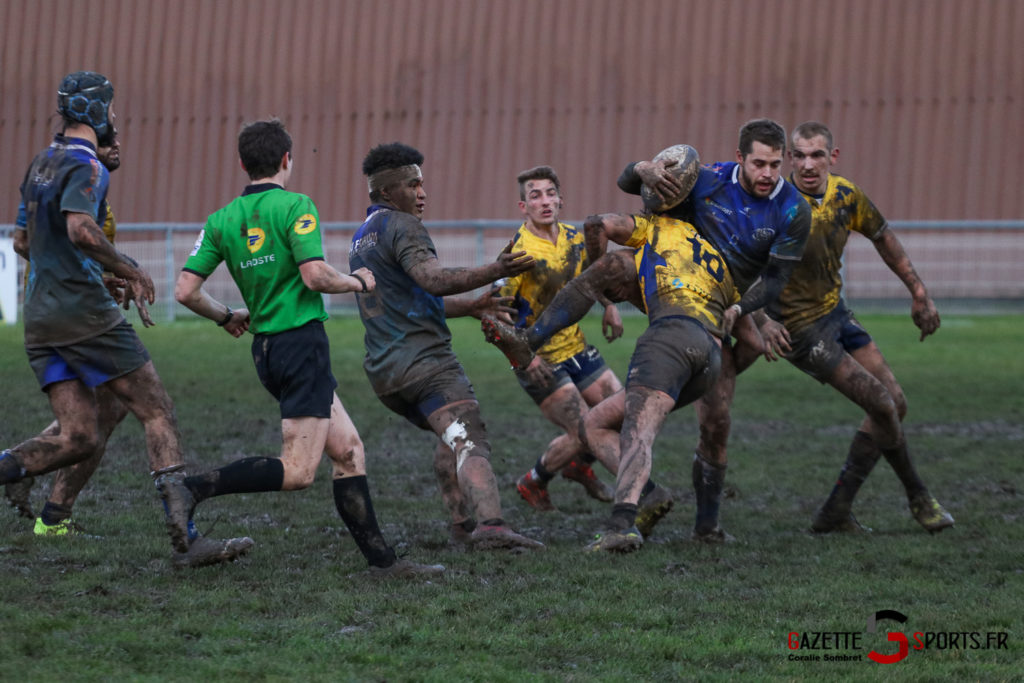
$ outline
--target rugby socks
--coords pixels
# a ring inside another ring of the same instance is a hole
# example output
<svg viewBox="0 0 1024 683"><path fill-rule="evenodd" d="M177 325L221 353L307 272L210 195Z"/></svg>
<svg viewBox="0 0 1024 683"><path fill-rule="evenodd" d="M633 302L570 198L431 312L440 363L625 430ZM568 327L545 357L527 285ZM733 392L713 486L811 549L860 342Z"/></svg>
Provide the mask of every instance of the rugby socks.
<svg viewBox="0 0 1024 683"><path fill-rule="evenodd" d="M905 440L893 448L881 449L882 454L893 468L904 487L908 498L912 498L917 494L927 490L910 460Z"/></svg>
<svg viewBox="0 0 1024 683"><path fill-rule="evenodd" d="M644 486L641 491L641 498L651 493L657 486L652 479L648 479L647 483Z"/></svg>
<svg viewBox="0 0 1024 683"><path fill-rule="evenodd" d="M847 459L823 508L829 515L841 520L849 515L853 501L859 489L872 470L882 454L869 434L859 430L851 443Z"/></svg>
<svg viewBox="0 0 1024 683"><path fill-rule="evenodd" d="M285 474L283 464L279 458L251 457L238 460L218 469L185 478L184 483L192 493L196 503L211 497L230 494L241 493L281 491Z"/></svg>
<svg viewBox="0 0 1024 683"><path fill-rule="evenodd" d="M389 567L397 561L397 556L394 551L386 542L378 525L368 487L367 476L362 475L351 477L333 479L333 494L337 510L360 550L370 565L378 567Z"/></svg>
<svg viewBox="0 0 1024 683"><path fill-rule="evenodd" d="M614 530L619 531L624 531L634 526L638 509L637 504L621 503L617 503L613 505L609 526Z"/></svg>
<svg viewBox="0 0 1024 683"><path fill-rule="evenodd" d="M580 454L579 457L585 464L592 466L595 461L596 463L596 458L593 454L587 451Z"/></svg>
<svg viewBox="0 0 1024 683"><path fill-rule="evenodd" d="M707 534L718 528L719 511L724 482L726 467L721 467L711 464L695 453L692 468L692 481L696 496L696 512L695 533L702 535Z"/></svg>
<svg viewBox="0 0 1024 683"><path fill-rule="evenodd" d="M554 474L545 468L542 463L543 455L537 461L531 472L532 478L542 484L548 484L554 476Z"/></svg>
<svg viewBox="0 0 1024 683"><path fill-rule="evenodd" d="M0 484L14 483L21 480L26 474L25 470L17 459L14 453L9 450L4 450L0 455Z"/></svg>
<svg viewBox="0 0 1024 683"><path fill-rule="evenodd" d="M61 522L70 518L72 514L72 507L57 504L47 501L42 509L40 517L45 525L52 526L56 525Z"/></svg>

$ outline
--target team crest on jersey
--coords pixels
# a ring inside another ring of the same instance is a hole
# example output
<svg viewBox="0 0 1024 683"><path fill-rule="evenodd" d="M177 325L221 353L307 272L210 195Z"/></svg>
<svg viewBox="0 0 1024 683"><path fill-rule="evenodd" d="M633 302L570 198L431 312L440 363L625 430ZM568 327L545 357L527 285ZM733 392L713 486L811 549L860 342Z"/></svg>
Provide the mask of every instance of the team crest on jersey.
<svg viewBox="0 0 1024 683"><path fill-rule="evenodd" d="M315 216L311 214L304 214L298 219L294 225L294 230L296 234L305 235L314 231L317 227L317 221Z"/></svg>
<svg viewBox="0 0 1024 683"><path fill-rule="evenodd" d="M250 227L247 232L247 247L251 253L255 253L261 249L265 241L265 233L260 227Z"/></svg>

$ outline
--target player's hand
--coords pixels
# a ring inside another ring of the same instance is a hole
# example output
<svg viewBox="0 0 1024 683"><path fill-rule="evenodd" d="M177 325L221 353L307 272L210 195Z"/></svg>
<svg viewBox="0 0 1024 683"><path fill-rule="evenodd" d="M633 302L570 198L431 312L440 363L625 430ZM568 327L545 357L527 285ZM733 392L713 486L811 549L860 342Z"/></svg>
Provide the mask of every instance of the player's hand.
<svg viewBox="0 0 1024 683"><path fill-rule="evenodd" d="M125 288L126 284L125 279L109 275L103 275L103 284L114 299L117 304L123 306L126 311L129 307L130 300L125 297Z"/></svg>
<svg viewBox="0 0 1024 683"><path fill-rule="evenodd" d="M608 342L612 342L622 336L623 332L623 328L621 316L616 306L608 304L605 308L602 320L602 332Z"/></svg>
<svg viewBox="0 0 1024 683"><path fill-rule="evenodd" d="M469 315L478 319L482 319L486 315L497 319L509 325L514 325L514 320L512 316L518 313L517 309L513 307L514 297L510 296L501 296L498 289L486 291L471 302Z"/></svg>
<svg viewBox="0 0 1024 683"><path fill-rule="evenodd" d="M920 341L922 341L928 336L934 333L940 326L940 318L934 303L930 297L925 297L921 300L916 299L912 302L911 313L912 319L914 323L921 331Z"/></svg>
<svg viewBox="0 0 1024 683"><path fill-rule="evenodd" d="M124 305L127 310L129 300L133 301L144 327L155 326L148 310L148 304L152 304L155 300L155 288L152 280L148 273L140 268L135 268L133 274L124 278L125 286L125 300Z"/></svg>
<svg viewBox="0 0 1024 683"><path fill-rule="evenodd" d="M728 337L731 333L736 321L740 318L741 308L737 305L731 305L723 314L721 325L723 338Z"/></svg>
<svg viewBox="0 0 1024 683"><path fill-rule="evenodd" d="M680 195L684 189L679 179L666 169L678 164L676 160L640 161L634 166L634 170L640 178L643 184L655 192L662 201L668 201Z"/></svg>
<svg viewBox="0 0 1024 683"><path fill-rule="evenodd" d="M760 332L764 340L764 355L767 361L773 361L781 359L787 353L791 352L791 339L787 330L784 325L770 318L766 318L765 323L760 327Z"/></svg>
<svg viewBox="0 0 1024 683"><path fill-rule="evenodd" d="M539 356L535 356L530 363L525 369L518 371L523 374L530 383L540 387L546 386L552 379L554 375L552 368Z"/></svg>
<svg viewBox="0 0 1024 683"><path fill-rule="evenodd" d="M513 243L511 239L499 255L497 261L500 265L501 271L501 277L511 276L533 269L536 263L534 257L529 255L524 251L520 251L512 252Z"/></svg>
<svg viewBox="0 0 1024 683"><path fill-rule="evenodd" d="M251 323L250 312L246 307L232 310L232 318L222 327L235 338L241 337L249 328Z"/></svg>
<svg viewBox="0 0 1024 683"><path fill-rule="evenodd" d="M368 268L363 267L352 272L352 275L357 275L365 284L365 290L360 284L359 288L353 291L360 292L372 292L375 288L375 279L372 272Z"/></svg>

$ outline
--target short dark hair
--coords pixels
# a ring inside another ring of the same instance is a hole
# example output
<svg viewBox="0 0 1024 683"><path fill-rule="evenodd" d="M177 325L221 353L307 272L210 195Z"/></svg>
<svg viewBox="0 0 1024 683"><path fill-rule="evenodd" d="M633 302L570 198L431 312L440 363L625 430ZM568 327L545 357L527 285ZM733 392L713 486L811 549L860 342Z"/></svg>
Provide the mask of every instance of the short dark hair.
<svg viewBox="0 0 1024 683"><path fill-rule="evenodd" d="M292 139L280 120L274 118L269 120L255 122L244 125L238 136L238 151L241 162L251 180L270 177L276 175L280 168L281 161L284 155L292 151Z"/></svg>
<svg viewBox="0 0 1024 683"><path fill-rule="evenodd" d="M798 125L792 132L791 137L794 139L798 137L808 140L816 136L822 136L825 140L827 149L830 153L834 146L834 141L832 133L825 124L815 121L808 121Z"/></svg>
<svg viewBox="0 0 1024 683"><path fill-rule="evenodd" d="M376 145L368 153L362 162L362 171L365 176L369 176L381 170L396 168L409 165L421 165L424 161L423 154L411 146L398 142Z"/></svg>
<svg viewBox="0 0 1024 683"><path fill-rule="evenodd" d="M557 192L561 194L560 182L556 173L552 167L545 165L541 165L522 171L517 177L519 188L520 199L525 201L526 197L525 187L525 183L530 180L546 179L551 181L554 185Z"/></svg>
<svg viewBox="0 0 1024 683"><path fill-rule="evenodd" d="M774 150L786 151L786 133L782 126L773 120L765 118L749 120L740 129L738 146L740 153L744 157L751 153L753 143L758 142L768 146Z"/></svg>

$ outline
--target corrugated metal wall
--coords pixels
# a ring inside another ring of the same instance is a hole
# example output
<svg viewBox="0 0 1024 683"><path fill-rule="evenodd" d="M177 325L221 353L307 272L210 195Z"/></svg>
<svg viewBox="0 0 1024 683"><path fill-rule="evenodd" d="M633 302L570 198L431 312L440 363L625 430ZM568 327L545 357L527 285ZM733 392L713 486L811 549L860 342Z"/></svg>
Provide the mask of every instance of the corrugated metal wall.
<svg viewBox="0 0 1024 683"><path fill-rule="evenodd" d="M51 137L57 83L68 70L99 69L114 81L124 161L111 194L121 221L198 221L236 195L247 180L237 167L234 139L241 122L277 114L294 134L297 166L291 187L315 198L324 220L358 220L367 201L360 160L372 144L402 139L425 152L429 219L517 217L515 174L527 166L550 162L563 175L567 219L577 220L592 212L636 208L613 184L623 164L680 141L690 142L706 160L732 159L738 125L755 116L775 117L788 128L806 119L818 118L833 126L842 155L837 170L861 184L890 219L1001 219L1022 217L1018 189L1022 184L1024 61L1024 4L1015 0L859 0L855 2L707 0L293 0L289 2L262 0L4 0L0 5L2 96L0 100L0 146L7 162L0 171L0 223L14 220L18 184L30 158Z"/></svg>

